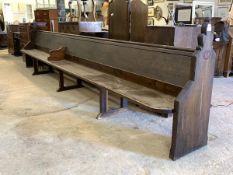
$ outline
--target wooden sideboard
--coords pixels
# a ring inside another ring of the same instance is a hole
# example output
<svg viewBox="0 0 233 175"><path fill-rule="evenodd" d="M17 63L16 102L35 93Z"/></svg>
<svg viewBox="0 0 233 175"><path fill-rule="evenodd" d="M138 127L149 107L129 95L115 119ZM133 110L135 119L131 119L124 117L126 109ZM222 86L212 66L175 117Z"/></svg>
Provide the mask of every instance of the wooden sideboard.
<svg viewBox="0 0 233 175"><path fill-rule="evenodd" d="M197 40L198 35L201 33L201 27L193 26L182 26L168 27L164 27L154 26L152 27L147 27L145 35L144 42L148 43L152 43L157 44L174 46L176 47L191 48L195 49L197 46L198 45Z"/></svg>
<svg viewBox="0 0 233 175"><path fill-rule="evenodd" d="M201 32L201 28L196 26L177 26L173 27L167 26L153 26L151 27L147 26L148 13L148 9L147 5L140 0L135 0L130 2L125 2L125 0L121 0L117 1L112 1L110 4L110 17L109 34L110 38L114 39L129 40L138 42L153 43L157 44L174 46L178 47L191 48L195 49L197 45L197 37Z"/></svg>
<svg viewBox="0 0 233 175"><path fill-rule="evenodd" d="M59 25L59 32L64 33L76 34L80 34L79 29L79 22L59 22L58 27Z"/></svg>
<svg viewBox="0 0 233 175"><path fill-rule="evenodd" d="M225 60L226 56L227 48L227 44L225 44L221 42L214 42L213 45L214 49L216 53L216 57L215 72L215 76L222 76L224 71Z"/></svg>
<svg viewBox="0 0 233 175"><path fill-rule="evenodd" d="M38 9L34 11L35 15L35 20L38 24L38 28L41 30L50 31L58 32L58 11L55 9Z"/></svg>
<svg viewBox="0 0 233 175"><path fill-rule="evenodd" d="M231 74L233 73L233 25L231 28L230 26L229 33L229 42L226 49L226 56L225 60L224 69L223 75L226 77L227 77Z"/></svg>
<svg viewBox="0 0 233 175"><path fill-rule="evenodd" d="M18 32L19 30L19 25L7 25L7 31L8 45L8 53L13 54L14 54L14 49L15 51L14 46L14 41L13 34L14 32Z"/></svg>
<svg viewBox="0 0 233 175"><path fill-rule="evenodd" d="M2 31L0 31L0 47L7 47L8 42L7 39L7 33Z"/></svg>
<svg viewBox="0 0 233 175"><path fill-rule="evenodd" d="M31 35L32 25L31 23L20 23L19 27L20 37L20 43L22 49L31 39Z"/></svg>

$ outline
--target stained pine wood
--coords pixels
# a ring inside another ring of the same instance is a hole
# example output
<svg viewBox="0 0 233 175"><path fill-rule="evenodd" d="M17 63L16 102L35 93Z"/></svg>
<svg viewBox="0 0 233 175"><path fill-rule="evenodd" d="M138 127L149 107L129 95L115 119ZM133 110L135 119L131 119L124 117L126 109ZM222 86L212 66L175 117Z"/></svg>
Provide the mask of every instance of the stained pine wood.
<svg viewBox="0 0 233 175"><path fill-rule="evenodd" d="M55 33L45 32L38 32L35 39L36 41L36 45L43 48L48 48L49 50L53 50L61 47L66 47L67 49L66 54L72 56L85 59L92 62L96 62L104 65L122 70L138 75L153 79L160 80L163 82L180 87L183 87L189 79L193 76L193 72L190 71L194 65L192 60L194 59L193 54L194 50L182 49L177 50L175 49L168 49L171 47L158 47L155 45L149 45L149 47L135 43L122 42L114 41L106 39L96 39L89 37L82 37L75 35L71 35ZM177 60L174 64L170 64L173 60ZM170 65L168 67L164 65Z"/></svg>
<svg viewBox="0 0 233 175"><path fill-rule="evenodd" d="M96 85L98 87L104 88L111 92L118 94L121 96L131 100L143 106L147 106L152 110L163 113L171 113L174 107L174 101L175 97L170 95L165 94L155 90L150 89L135 83L130 82L102 72L79 64L74 64L73 62L65 60L59 61L54 61L52 62L47 60L49 54L39 50L35 49L31 50L21 50L26 54L36 58L41 61L56 68L72 75L92 84Z"/></svg>
<svg viewBox="0 0 233 175"><path fill-rule="evenodd" d="M201 38L203 39L204 46L199 49L195 54L197 59L196 63L195 72L195 77L189 81L181 92L178 96L175 101L175 111L173 121L173 125L172 144L170 154L170 158L175 160L190 152L191 152L207 144L208 136L208 129L211 99L213 83L214 68L215 64L216 55L214 51L212 46L213 36L211 32L207 32L207 35L202 34Z"/></svg>
<svg viewBox="0 0 233 175"><path fill-rule="evenodd" d="M100 112L103 113L107 112L107 94L110 92L135 103L162 114L174 113L173 121L172 144L170 154L170 158L175 160L207 144L207 138L209 118L210 104L212 91L214 68L216 56L213 49L213 35L211 31L207 31L207 25L203 25L202 30L202 34L198 38L198 45L197 50L179 48L150 44L121 41L80 36L76 35L60 34L48 32L36 32L32 41L35 47L28 50L22 50L26 55L55 68L62 72L70 75L87 82L97 87L100 91ZM48 61L49 56L48 51L62 47L66 47L65 60L57 61ZM121 107L126 106L126 101L121 100ZM136 77L143 81L135 81ZM146 85L153 84L150 88Z"/></svg>
<svg viewBox="0 0 233 175"><path fill-rule="evenodd" d="M229 42L227 46L226 56L225 60L224 69L224 73L223 73L225 77L229 77L230 73L232 73L233 71L233 27L230 27L229 32Z"/></svg>

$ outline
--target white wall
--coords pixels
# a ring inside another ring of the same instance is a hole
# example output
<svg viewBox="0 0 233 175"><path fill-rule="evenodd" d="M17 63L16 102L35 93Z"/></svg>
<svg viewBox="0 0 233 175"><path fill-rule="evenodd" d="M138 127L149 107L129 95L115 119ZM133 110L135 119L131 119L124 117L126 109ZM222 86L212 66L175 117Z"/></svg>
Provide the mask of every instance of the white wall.
<svg viewBox="0 0 233 175"><path fill-rule="evenodd" d="M36 0L0 0L0 8L3 12L5 18L5 22L9 23L22 22L23 22L23 18L26 19L26 22L32 22L34 17L35 1ZM31 5L32 7L32 18L28 18L27 10L27 6L25 5ZM6 10L7 10L4 4L10 4L10 5L7 12Z"/></svg>
<svg viewBox="0 0 233 175"><path fill-rule="evenodd" d="M165 17L169 16L168 15L168 12L167 7L168 3L184 3L184 0L170 1L166 1L166 0L163 2L159 3L155 3L154 6L155 8L157 5L162 8L164 18ZM206 1L207 2L211 2L215 3L214 14L214 16L218 16L218 8L219 6L223 6L226 7L231 5L221 4L219 4L219 0L197 0L198 1L202 2ZM162 26L166 25L165 21L164 19L160 19L159 21L155 19L154 22L155 20L155 25ZM171 21L169 24L170 25L172 25ZM146 0L141 0L144 1ZM195 0L193 0L195 1L197 1ZM188 4L187 2L186 4Z"/></svg>
<svg viewBox="0 0 233 175"><path fill-rule="evenodd" d="M47 7L50 2L51 7L56 7L56 0L0 0L0 9L2 9L5 17L5 21L11 23L18 21L19 22L23 22L23 18L27 19L26 20L26 22L32 22L34 17L34 11L36 8L36 2L38 2L39 6L39 7L43 7L43 4L46 4ZM155 3L155 6L158 5L162 8L163 12L163 16L166 17L168 16L167 4L170 3L183 2L183 0L171 1L165 1L161 3ZM30 19L28 18L26 6L27 4L31 4L32 6L32 12L33 18ZM10 9L8 9L12 12L6 14L4 7L4 3L9 3L10 5ZM216 6L215 15L217 15L217 9L218 1L220 0L205 0L206 1L215 2ZM163 25L166 23L165 22L162 18L160 21L154 20L156 21L156 25ZM68 8L68 4L69 0L65 0L66 8ZM142 1L147 4L147 0L140 0ZM200 0L203 1L205 1L204 0ZM76 3L75 1L74 4Z"/></svg>
<svg viewBox="0 0 233 175"><path fill-rule="evenodd" d="M24 20L25 18L26 22L33 22L34 16L34 11L37 7L37 5L41 8L43 7L48 7L48 5L49 3L51 7L56 8L56 0L0 0L0 8L3 12L5 18L5 22L9 23L13 24L11 23L23 22L23 18ZM28 18L29 16L27 13L27 5L31 5L32 7L32 18ZM10 4L10 9L8 9L12 12L8 13L6 12L6 8L4 8L4 4ZM37 4L36 5L36 2L39 3ZM45 3L45 6L44 5Z"/></svg>

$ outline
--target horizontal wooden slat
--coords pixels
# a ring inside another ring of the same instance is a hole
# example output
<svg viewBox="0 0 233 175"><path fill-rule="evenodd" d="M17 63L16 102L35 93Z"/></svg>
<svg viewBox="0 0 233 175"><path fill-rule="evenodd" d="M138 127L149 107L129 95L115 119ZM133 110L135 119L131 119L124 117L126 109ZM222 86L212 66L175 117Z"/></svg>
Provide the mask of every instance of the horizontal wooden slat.
<svg viewBox="0 0 233 175"><path fill-rule="evenodd" d="M166 94L159 91L142 86L135 83L130 82L102 72L79 64L74 64L73 62L65 60L54 62L48 61L47 59L49 55L45 52L35 49L31 50L22 50L22 52L43 62L56 68L72 75L92 84L96 85L97 87L101 87L105 88L110 91L135 102L136 103L151 109L158 112L165 113L169 113L173 111L175 97Z"/></svg>

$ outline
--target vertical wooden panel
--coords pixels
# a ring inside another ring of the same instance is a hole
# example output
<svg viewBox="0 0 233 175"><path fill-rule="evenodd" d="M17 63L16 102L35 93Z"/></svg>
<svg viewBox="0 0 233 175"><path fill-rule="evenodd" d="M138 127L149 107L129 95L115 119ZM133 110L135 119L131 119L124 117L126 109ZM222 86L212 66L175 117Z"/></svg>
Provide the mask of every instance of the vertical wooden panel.
<svg viewBox="0 0 233 175"><path fill-rule="evenodd" d="M233 53L233 28L232 26L229 30L229 34L230 38L227 48L226 59L225 58L224 71L224 76L227 77L228 77L231 72L232 72L233 60L232 61Z"/></svg>
<svg viewBox="0 0 233 175"><path fill-rule="evenodd" d="M110 2L109 9L109 16L110 14L109 21L109 37L113 39L128 40L129 40L130 35L129 34L129 1L127 0L112 0L112 2Z"/></svg>
<svg viewBox="0 0 233 175"><path fill-rule="evenodd" d="M170 158L175 160L197 149L206 145L208 138L208 129L211 101L213 82L214 69L215 63L216 55L212 47L213 36L211 32L208 32L206 36L204 36L204 46L201 50L196 52L196 56L197 60L195 68L195 76L193 81L189 81L181 92L178 96L175 102L175 111L173 121L173 125L172 144L170 152Z"/></svg>
<svg viewBox="0 0 233 175"><path fill-rule="evenodd" d="M163 27L157 26L153 26L151 27L147 27L147 29L145 37L145 42L148 43L152 43L156 44L165 45L174 46L175 31L175 27Z"/></svg>
<svg viewBox="0 0 233 175"><path fill-rule="evenodd" d="M148 9L147 5L145 4L140 0L133 0L131 3L131 19L130 17L131 21L131 41L141 42L145 42L145 36L147 27L147 23Z"/></svg>

